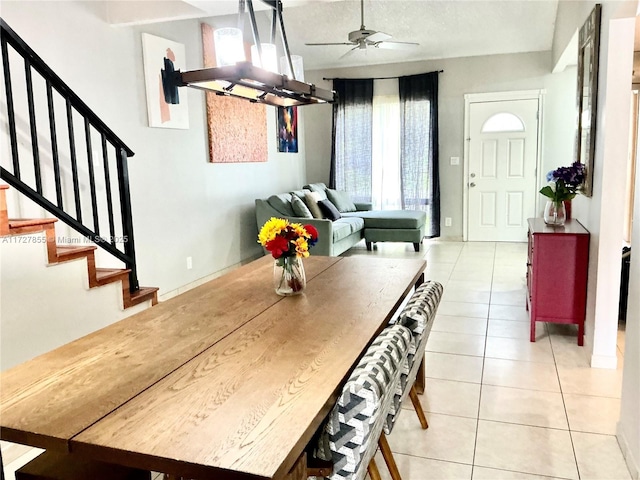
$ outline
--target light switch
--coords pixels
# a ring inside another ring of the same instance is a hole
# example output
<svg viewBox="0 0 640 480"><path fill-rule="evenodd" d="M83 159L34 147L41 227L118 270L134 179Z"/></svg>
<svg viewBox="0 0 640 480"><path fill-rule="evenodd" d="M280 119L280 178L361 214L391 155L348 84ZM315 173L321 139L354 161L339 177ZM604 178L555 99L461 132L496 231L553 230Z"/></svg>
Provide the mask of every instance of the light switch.
<svg viewBox="0 0 640 480"><path fill-rule="evenodd" d="M459 157L454 156L450 157L450 165L459 165L460 163L460 157Z"/></svg>

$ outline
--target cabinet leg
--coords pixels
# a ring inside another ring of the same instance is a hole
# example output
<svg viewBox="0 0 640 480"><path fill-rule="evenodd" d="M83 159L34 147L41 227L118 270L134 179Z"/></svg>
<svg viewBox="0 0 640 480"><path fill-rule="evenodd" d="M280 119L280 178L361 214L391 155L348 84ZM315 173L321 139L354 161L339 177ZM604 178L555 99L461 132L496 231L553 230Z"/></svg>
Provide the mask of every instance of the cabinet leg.
<svg viewBox="0 0 640 480"><path fill-rule="evenodd" d="M530 342L535 342L536 340L536 324L535 320L532 319L531 321L530 332Z"/></svg>
<svg viewBox="0 0 640 480"><path fill-rule="evenodd" d="M582 321L582 322L578 324L578 335L577 342L578 346L583 346L584 340L584 321Z"/></svg>

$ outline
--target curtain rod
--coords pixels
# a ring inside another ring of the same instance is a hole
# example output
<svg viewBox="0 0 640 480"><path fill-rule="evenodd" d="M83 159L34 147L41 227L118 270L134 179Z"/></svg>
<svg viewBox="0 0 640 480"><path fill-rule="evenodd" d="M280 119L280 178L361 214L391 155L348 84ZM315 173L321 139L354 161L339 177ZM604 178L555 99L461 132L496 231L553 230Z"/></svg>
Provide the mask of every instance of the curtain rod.
<svg viewBox="0 0 640 480"><path fill-rule="evenodd" d="M372 77L362 78L346 78L334 77L336 78L323 77L323 80L327 81L338 80L358 80L363 79L361 80L369 79L373 80L388 79L394 79L408 76L421 75L423 74L414 74L412 75L393 76L389 77L376 77L370 78ZM438 70L437 71L427 72L424 73L442 73L445 71L443 70Z"/></svg>

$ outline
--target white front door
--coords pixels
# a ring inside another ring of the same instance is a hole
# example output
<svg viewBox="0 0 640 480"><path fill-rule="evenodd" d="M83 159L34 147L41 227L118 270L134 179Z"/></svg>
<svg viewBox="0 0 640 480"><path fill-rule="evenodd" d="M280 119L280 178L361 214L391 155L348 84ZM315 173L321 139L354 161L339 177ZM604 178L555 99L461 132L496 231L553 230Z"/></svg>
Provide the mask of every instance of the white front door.
<svg viewBox="0 0 640 480"><path fill-rule="evenodd" d="M479 102L469 104L469 143L467 188L468 192L468 241L527 241L527 218L535 217L536 183L536 170L538 150L538 117L539 99L535 99Z"/></svg>

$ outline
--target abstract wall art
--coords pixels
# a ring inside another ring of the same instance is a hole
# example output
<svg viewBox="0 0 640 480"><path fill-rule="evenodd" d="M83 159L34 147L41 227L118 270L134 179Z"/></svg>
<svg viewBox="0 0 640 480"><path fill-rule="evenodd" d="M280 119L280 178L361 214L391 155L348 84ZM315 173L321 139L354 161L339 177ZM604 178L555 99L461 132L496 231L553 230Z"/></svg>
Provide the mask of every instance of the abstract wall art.
<svg viewBox="0 0 640 480"><path fill-rule="evenodd" d="M207 129L208 133L210 162L215 163L264 162L268 161L266 109L264 104L253 103L215 94L210 92L206 92ZM202 31L204 63L205 68L216 67L216 62L213 29L209 24L201 24Z"/></svg>
<svg viewBox="0 0 640 480"><path fill-rule="evenodd" d="M182 91L167 93L174 98L166 98L162 81L163 77L171 74L176 70L186 70L185 59L185 45L147 33L142 33L143 58L147 105L149 126L158 128L189 129L189 116L186 92Z"/></svg>
<svg viewBox="0 0 640 480"><path fill-rule="evenodd" d="M298 114L296 106L291 106L287 107L277 107L277 124L278 140L278 152L298 153L298 133L297 129L298 123Z"/></svg>

